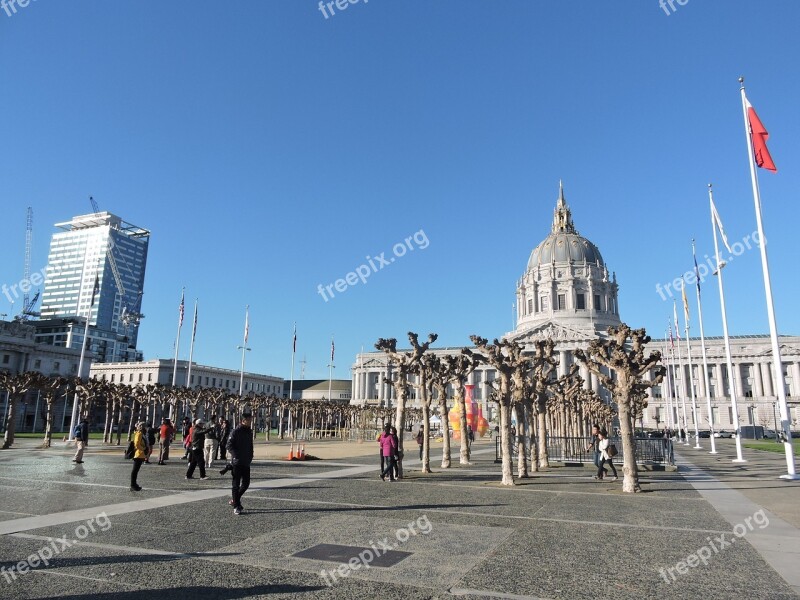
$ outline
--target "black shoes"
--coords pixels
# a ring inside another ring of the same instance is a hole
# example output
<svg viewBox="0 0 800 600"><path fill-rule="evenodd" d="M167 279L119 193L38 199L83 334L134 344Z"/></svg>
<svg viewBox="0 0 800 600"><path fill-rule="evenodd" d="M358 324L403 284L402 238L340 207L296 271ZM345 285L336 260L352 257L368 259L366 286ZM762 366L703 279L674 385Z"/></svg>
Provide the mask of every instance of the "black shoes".
<svg viewBox="0 0 800 600"><path fill-rule="evenodd" d="M138 485L136 485L130 487L130 491L134 492L138 492L142 490L142 487Z"/></svg>

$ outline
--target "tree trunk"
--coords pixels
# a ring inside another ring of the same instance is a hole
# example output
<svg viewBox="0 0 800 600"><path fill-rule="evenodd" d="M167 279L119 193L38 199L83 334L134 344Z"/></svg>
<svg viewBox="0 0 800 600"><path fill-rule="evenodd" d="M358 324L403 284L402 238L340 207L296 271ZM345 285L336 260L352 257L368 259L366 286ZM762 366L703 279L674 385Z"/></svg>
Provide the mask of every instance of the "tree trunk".
<svg viewBox="0 0 800 600"><path fill-rule="evenodd" d="M538 403L538 412L537 416L538 420L538 442L539 468L549 468L549 457L547 449L547 419L546 404L540 400Z"/></svg>
<svg viewBox="0 0 800 600"><path fill-rule="evenodd" d="M17 401L17 396L13 394L9 394L8 401L8 413L5 426L6 428L2 449L7 449L11 447L14 441L16 424L16 413L15 408Z"/></svg>
<svg viewBox="0 0 800 600"><path fill-rule="evenodd" d="M406 381L403 379L398 387L401 387L397 391L397 404L395 414L395 426L397 430L398 440L398 454L399 460L397 461L398 469L398 479L402 479L403 475L402 458L403 454L405 423L405 413L407 397Z"/></svg>
<svg viewBox="0 0 800 600"><path fill-rule="evenodd" d="M513 409L516 416L517 426L517 438L515 442L517 445L517 461L518 471L517 475L520 479L529 477L527 456L525 439L527 432L525 414L525 408L519 403L515 403Z"/></svg>
<svg viewBox="0 0 800 600"><path fill-rule="evenodd" d="M628 398L620 398L617 402L621 432L622 452L624 461L623 468L624 477L622 486L623 492L631 493L640 492L641 489L638 478L638 470L635 457L635 437L629 405Z"/></svg>
<svg viewBox="0 0 800 600"><path fill-rule="evenodd" d="M44 440L42 446L43 448L47 448L51 447L52 434L53 416L55 400L55 397L45 393L46 411L46 422L44 436Z"/></svg>
<svg viewBox="0 0 800 600"><path fill-rule="evenodd" d="M539 458L538 441L540 434L538 427L538 419L535 417L533 409L533 402L528 404L529 412L528 417L531 430L531 470L537 473L540 469L539 464Z"/></svg>
<svg viewBox="0 0 800 600"><path fill-rule="evenodd" d="M446 397L444 396L440 398L441 414L440 426L443 432L443 454L441 466L443 468L450 468L451 462L451 447L449 433L449 423L447 411L447 404Z"/></svg>
<svg viewBox="0 0 800 600"><path fill-rule="evenodd" d="M422 412L423 410L423 422L422 426L423 432L422 473L431 473L430 464L430 446L429 444L430 434L429 430L430 426L429 422L430 414L430 401L423 402Z"/></svg>
<svg viewBox="0 0 800 600"><path fill-rule="evenodd" d="M470 443L467 428L467 419L464 384L459 383L459 390L457 400L461 411L460 416L460 429L461 433L460 448L460 465L471 465L470 460Z"/></svg>
<svg viewBox="0 0 800 600"><path fill-rule="evenodd" d="M512 442L510 429L511 425L511 407L504 402L500 402L500 425L501 447L502 469L502 474L501 485L514 485L512 466L512 457L511 446Z"/></svg>

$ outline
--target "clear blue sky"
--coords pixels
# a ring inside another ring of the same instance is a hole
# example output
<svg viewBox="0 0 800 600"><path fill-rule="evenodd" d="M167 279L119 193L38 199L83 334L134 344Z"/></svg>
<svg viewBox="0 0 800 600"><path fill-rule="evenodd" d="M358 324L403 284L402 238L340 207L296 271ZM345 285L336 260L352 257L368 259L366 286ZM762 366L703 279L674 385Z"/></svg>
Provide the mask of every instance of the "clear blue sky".
<svg viewBox="0 0 800 600"><path fill-rule="evenodd" d="M779 329L800 335L796 285L800 175L800 44L797 36L800 2L690 1L668 16L654 0L576 2L443 0L369 0L325 18L314 0L95 2L37 0L10 17L0 10L3 169L0 181L0 282L11 285L22 278L26 206L35 209L33 270L44 267L53 224L90 211L89 194L104 208L152 232L139 344L147 358L171 357L181 286L186 286L188 303L201 299L196 361L238 369L245 304L251 305L249 370L289 376L293 321L298 326L298 360L307 357L306 378L326 378L331 334L336 335L336 377L347 377L356 352L383 337L405 338L406 331L438 332L440 345L464 345L472 332L495 338L511 329L515 286L533 249L548 232L561 177L577 228L600 248L619 281L622 319L661 337L671 307L654 290L691 267L690 239L696 237L700 256L713 250L705 184L714 181L718 206L732 242L756 230L737 78L746 75L749 97L768 129L778 175L760 172ZM730 264L726 278L732 334L768 332L758 251L747 252ZM325 303L316 287L328 285L422 229L428 242ZM706 334L721 335L716 283L705 284ZM184 326L182 357L188 355L189 327ZM0 313L11 307L0 297Z"/></svg>

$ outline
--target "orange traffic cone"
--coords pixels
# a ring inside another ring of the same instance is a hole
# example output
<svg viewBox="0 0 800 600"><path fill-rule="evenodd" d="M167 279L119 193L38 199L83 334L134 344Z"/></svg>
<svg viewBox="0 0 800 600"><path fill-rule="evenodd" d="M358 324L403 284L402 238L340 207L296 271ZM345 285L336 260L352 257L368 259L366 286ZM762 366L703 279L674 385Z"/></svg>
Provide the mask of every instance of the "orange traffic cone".
<svg viewBox="0 0 800 600"><path fill-rule="evenodd" d="M290 451L289 455L288 460L294 460L294 445L293 442L290 446Z"/></svg>
<svg viewBox="0 0 800 600"><path fill-rule="evenodd" d="M298 458L301 460L305 460L305 449L304 445L303 445L299 447Z"/></svg>

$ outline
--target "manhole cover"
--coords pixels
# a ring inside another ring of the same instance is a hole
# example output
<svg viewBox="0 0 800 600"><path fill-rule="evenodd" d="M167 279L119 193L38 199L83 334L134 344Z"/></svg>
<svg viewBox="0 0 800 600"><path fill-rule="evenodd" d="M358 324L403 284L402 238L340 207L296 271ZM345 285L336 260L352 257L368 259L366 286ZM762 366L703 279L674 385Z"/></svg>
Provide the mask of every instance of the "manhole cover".
<svg viewBox="0 0 800 600"><path fill-rule="evenodd" d="M394 566L413 553L394 550L385 550L379 547L364 547L329 544L319 544L291 555L295 557L340 563L347 563L354 558L362 562L368 563L370 567L377 567L386 568Z"/></svg>

